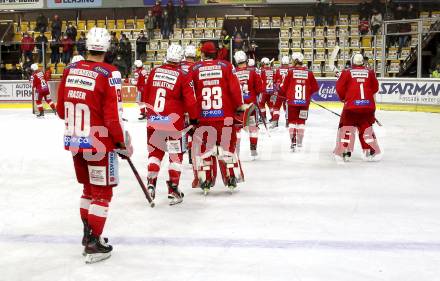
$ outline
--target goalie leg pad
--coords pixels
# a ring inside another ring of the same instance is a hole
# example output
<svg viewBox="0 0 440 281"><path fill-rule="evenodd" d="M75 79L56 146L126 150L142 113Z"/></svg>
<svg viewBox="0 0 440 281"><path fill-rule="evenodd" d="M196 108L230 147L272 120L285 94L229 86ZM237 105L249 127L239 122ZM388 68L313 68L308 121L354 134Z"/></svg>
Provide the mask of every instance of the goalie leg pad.
<svg viewBox="0 0 440 281"><path fill-rule="evenodd" d="M227 151L220 147L219 148L219 155L218 157L220 170L221 172L223 181L226 186L230 177L235 177L237 180L237 182L241 182L244 180L240 162L238 159L238 157L235 152L233 152Z"/></svg>

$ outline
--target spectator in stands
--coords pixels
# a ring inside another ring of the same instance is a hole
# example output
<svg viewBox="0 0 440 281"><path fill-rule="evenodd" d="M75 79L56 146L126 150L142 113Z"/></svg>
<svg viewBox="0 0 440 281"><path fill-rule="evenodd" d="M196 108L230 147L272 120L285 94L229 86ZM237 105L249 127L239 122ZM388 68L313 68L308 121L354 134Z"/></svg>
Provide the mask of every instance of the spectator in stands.
<svg viewBox="0 0 440 281"><path fill-rule="evenodd" d="M418 17L418 13L413 4L412 3L408 5L407 14L407 19L414 19Z"/></svg>
<svg viewBox="0 0 440 281"><path fill-rule="evenodd" d="M378 11L380 10L374 9L371 18L371 23L372 31L373 35L377 35L380 28L381 28L383 21L382 14Z"/></svg>
<svg viewBox="0 0 440 281"><path fill-rule="evenodd" d="M121 37L119 44L118 55L120 55L125 62L125 63L127 67L127 71L130 72L132 64L131 65L132 57L131 59L132 53L132 48L131 43L127 37L126 34L122 34Z"/></svg>
<svg viewBox="0 0 440 281"><path fill-rule="evenodd" d="M372 0L371 5L372 12L374 12L374 10L376 10L380 12L383 6L384 6L381 2L381 0Z"/></svg>
<svg viewBox="0 0 440 281"><path fill-rule="evenodd" d="M360 16L364 15L369 16L371 12L371 4L364 0L358 7L358 12Z"/></svg>
<svg viewBox="0 0 440 281"><path fill-rule="evenodd" d="M221 32L220 40L222 41L222 45L228 49L230 49L231 41L230 43L231 37L232 36L230 36L225 28L223 28Z"/></svg>
<svg viewBox="0 0 440 281"><path fill-rule="evenodd" d="M86 48L86 37L84 32L82 32L81 31L80 36L77 42L77 48L78 54L85 58L87 49Z"/></svg>
<svg viewBox="0 0 440 281"><path fill-rule="evenodd" d="M410 36L408 35L400 35L399 38L399 50L400 50L404 47L405 47L410 38ZM399 33L407 33L411 32L411 24L409 23L402 23L400 24L399 25Z"/></svg>
<svg viewBox="0 0 440 281"><path fill-rule="evenodd" d="M335 0L330 0L327 7L326 7L324 11L324 15L326 16L326 21L328 26L334 26L335 24L335 16L337 16L337 13L336 8L333 2Z"/></svg>
<svg viewBox="0 0 440 281"><path fill-rule="evenodd" d="M154 39L154 38L155 19L152 12L152 10L148 10L147 14L144 19L145 28L147 32L148 38L149 40Z"/></svg>
<svg viewBox="0 0 440 281"><path fill-rule="evenodd" d="M369 32L369 21L367 17L368 16L362 16L359 22L359 31L361 35L367 35Z"/></svg>
<svg viewBox="0 0 440 281"><path fill-rule="evenodd" d="M172 19L169 17L168 12L169 11L165 10L162 17L161 32L162 36L164 39L168 39L171 32L172 24Z"/></svg>
<svg viewBox="0 0 440 281"><path fill-rule="evenodd" d="M152 9L152 13L154 18L154 28L161 28L162 18L162 9L160 0L156 0L156 4L154 5Z"/></svg>
<svg viewBox="0 0 440 281"><path fill-rule="evenodd" d="M113 61L116 57L117 56L119 43L116 34L116 32L111 32L111 36L110 47L105 56L105 62L111 64L113 63Z"/></svg>
<svg viewBox="0 0 440 281"><path fill-rule="evenodd" d="M407 10L405 6L401 3L399 3L396 8L394 12L394 16L396 20L401 20L407 17L406 12L407 14Z"/></svg>
<svg viewBox="0 0 440 281"><path fill-rule="evenodd" d="M52 21L51 26L51 31L52 29L51 35L52 33L52 38L58 38L61 36L62 22L57 14L55 14Z"/></svg>
<svg viewBox="0 0 440 281"><path fill-rule="evenodd" d="M141 32L139 34L137 39L136 40L136 52L137 54L136 59L139 59L143 61L145 60L146 50L147 45L148 43L148 39L145 35L142 29Z"/></svg>
<svg viewBox="0 0 440 281"><path fill-rule="evenodd" d="M440 63L438 63L436 67L432 73L431 72L431 77L434 78L440 78Z"/></svg>
<svg viewBox="0 0 440 281"><path fill-rule="evenodd" d="M113 65L117 67L119 71L120 71L123 78L128 78L128 67L125 60L123 58L119 53L113 61Z"/></svg>
<svg viewBox="0 0 440 281"><path fill-rule="evenodd" d="M60 59L60 49L61 43L59 38L53 38L50 43L51 55L51 63L56 65L59 63Z"/></svg>
<svg viewBox="0 0 440 281"><path fill-rule="evenodd" d="M38 32L46 32L48 25L48 21L47 17L45 17L41 12L38 17L36 19L36 26L35 31Z"/></svg>
<svg viewBox="0 0 440 281"><path fill-rule="evenodd" d="M43 62L43 58L46 55L48 47L48 40L46 36L45 36L43 32L41 32L39 36L36 39L36 46L38 53L38 62L41 64ZM43 57L43 52L44 52L44 56Z"/></svg>
<svg viewBox="0 0 440 281"><path fill-rule="evenodd" d="M12 69L7 72L9 72L8 75L10 79L8 80L22 80L23 78L23 73L21 69L17 68L17 66L16 64L12 64Z"/></svg>
<svg viewBox="0 0 440 281"><path fill-rule="evenodd" d="M166 11L168 12L168 15L170 19L171 26L173 26L175 23L175 8L173 2L173 0L168 0L166 7Z"/></svg>
<svg viewBox="0 0 440 281"><path fill-rule="evenodd" d="M1 63L0 66L0 80L7 80L7 70L5 64Z"/></svg>
<svg viewBox="0 0 440 281"><path fill-rule="evenodd" d="M61 41L62 49L62 62L67 65L68 64L70 63L71 58L73 54L73 45L74 43L72 39L70 38L65 34L64 33L63 38Z"/></svg>
<svg viewBox="0 0 440 281"><path fill-rule="evenodd" d="M314 7L315 23L316 26L321 26L323 25L324 11L324 7L321 1L322 0L317 0Z"/></svg>
<svg viewBox="0 0 440 281"><path fill-rule="evenodd" d="M32 74L31 66L34 62L28 58L27 58L25 62L23 63L22 67L22 71L24 78L24 79L29 80Z"/></svg>
<svg viewBox="0 0 440 281"><path fill-rule="evenodd" d="M69 22L67 27L66 30L66 35L75 42L77 37L77 30L75 26L70 22Z"/></svg>
<svg viewBox="0 0 440 281"><path fill-rule="evenodd" d="M34 38L29 35L29 33L25 32L21 41L21 45L20 47L23 57L24 55L24 61L27 57L28 58L31 60L33 60L33 51L35 47L35 45Z"/></svg>
<svg viewBox="0 0 440 281"><path fill-rule="evenodd" d="M186 28L187 26L188 8L186 5L184 0L180 0L180 3L178 7L177 8L177 12L176 10L177 17L179 20L179 28Z"/></svg>
<svg viewBox="0 0 440 281"><path fill-rule="evenodd" d="M244 43L242 36L240 32L237 32L235 36L234 35L233 46L234 53L239 50L242 50L243 48L243 41Z"/></svg>

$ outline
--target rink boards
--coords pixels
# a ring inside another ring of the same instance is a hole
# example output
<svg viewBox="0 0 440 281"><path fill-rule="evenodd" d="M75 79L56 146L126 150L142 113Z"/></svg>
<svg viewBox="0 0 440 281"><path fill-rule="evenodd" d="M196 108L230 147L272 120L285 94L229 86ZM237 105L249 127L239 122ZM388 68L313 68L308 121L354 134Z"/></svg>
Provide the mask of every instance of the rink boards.
<svg viewBox="0 0 440 281"><path fill-rule="evenodd" d="M376 96L376 100L379 109L386 110L423 111L430 112L440 112L440 79L387 78L379 78L380 85L379 90ZM29 81L0 81L0 108L32 108L32 90ZM336 78L318 78L319 90L311 98L317 102L325 102L328 107L342 107L335 90ZM124 83L122 93L124 103L131 103L135 102L136 94L136 88L128 83ZM56 93L59 85L59 81L49 81L52 99L56 101Z"/></svg>

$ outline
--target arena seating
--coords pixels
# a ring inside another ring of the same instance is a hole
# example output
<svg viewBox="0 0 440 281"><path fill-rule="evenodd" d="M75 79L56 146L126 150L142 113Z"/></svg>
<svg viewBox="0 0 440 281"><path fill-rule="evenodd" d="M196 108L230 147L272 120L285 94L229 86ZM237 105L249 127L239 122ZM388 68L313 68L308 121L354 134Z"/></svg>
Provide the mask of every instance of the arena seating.
<svg viewBox="0 0 440 281"><path fill-rule="evenodd" d="M369 58L370 65L380 72L381 66L380 58L382 51L382 42L383 38L381 34L374 36L370 34L360 36L359 27L359 14L342 14L337 17L335 26L315 26L315 20L314 16L253 17L253 29L279 29L279 37L273 42L280 42L273 48L279 48L280 56L289 54L294 51L303 51L306 61L317 76L334 76L328 65L328 57L335 45L339 45L341 49L336 62L339 68L343 67L354 52L360 52ZM160 30L154 30L156 40L151 40L147 50L146 63L147 67L153 67L162 63L165 55L166 48L173 42L179 43L185 46L189 44L197 45L203 39L219 39L224 20L222 17L212 18L197 17L188 19L186 29L175 28L169 39L162 39ZM77 20L78 37L81 31L86 31L94 26L106 27L111 31L115 31L119 39L122 32L135 42L140 31L144 29L144 19L108 19L106 20ZM394 75L401 71L401 66L417 45L417 36L410 36L409 45L401 49L396 46L389 46L386 50L386 67L388 75ZM36 25L35 21L23 21L19 24L14 23L15 31L14 41L21 41L23 32L32 32ZM420 17L427 19L424 23L424 31L429 30L434 23L440 19L440 10L430 12L421 12ZM49 64L55 77L61 75L64 65L60 63L56 65ZM412 31L417 31L417 24L411 24ZM46 37L50 40L51 32L45 32ZM68 21L63 21L63 31L66 27ZM47 55L50 56L50 48Z"/></svg>

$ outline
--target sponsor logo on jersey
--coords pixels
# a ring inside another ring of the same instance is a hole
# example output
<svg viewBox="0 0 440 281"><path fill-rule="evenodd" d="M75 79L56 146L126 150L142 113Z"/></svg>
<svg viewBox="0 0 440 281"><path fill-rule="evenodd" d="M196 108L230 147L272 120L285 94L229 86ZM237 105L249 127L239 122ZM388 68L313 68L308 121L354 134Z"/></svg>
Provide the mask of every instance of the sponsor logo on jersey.
<svg viewBox="0 0 440 281"><path fill-rule="evenodd" d="M285 75L288 73L288 69L286 69L282 68L284 69L279 69L280 75L284 76Z"/></svg>
<svg viewBox="0 0 440 281"><path fill-rule="evenodd" d="M66 87L78 88L90 91L94 91L96 83L97 82L93 79L86 77L74 75L68 75L66 79Z"/></svg>
<svg viewBox="0 0 440 281"><path fill-rule="evenodd" d="M223 117L224 115L224 114L223 110L203 110L202 113L202 117L206 118L210 118Z"/></svg>
<svg viewBox="0 0 440 281"><path fill-rule="evenodd" d="M308 79L308 71L306 70L292 70L293 76L293 78L298 79Z"/></svg>
<svg viewBox="0 0 440 281"><path fill-rule="evenodd" d="M109 152L108 157L108 172L109 184L117 184L118 182L118 161L116 155L117 154L113 152Z"/></svg>
<svg viewBox="0 0 440 281"><path fill-rule="evenodd" d="M155 72L153 77L153 81L163 81L172 84L176 84L178 76L178 75L179 74L175 75L169 73Z"/></svg>
<svg viewBox="0 0 440 281"><path fill-rule="evenodd" d="M207 66L201 66L199 69L199 71L204 71L217 70L221 70L221 66L219 65L209 65Z"/></svg>
<svg viewBox="0 0 440 281"><path fill-rule="evenodd" d="M69 90L67 97L69 98L80 99L85 100L86 98L86 93L81 91L75 90Z"/></svg>
<svg viewBox="0 0 440 281"><path fill-rule="evenodd" d="M199 78L200 80L211 79L218 79L222 78L222 72L220 68L219 70L215 70L201 71L199 73Z"/></svg>
<svg viewBox="0 0 440 281"><path fill-rule="evenodd" d="M245 81L249 80L250 74L250 72L245 70L244 71L240 71L236 72L236 75L240 81Z"/></svg>
<svg viewBox="0 0 440 281"><path fill-rule="evenodd" d="M108 77L110 74L110 72L106 69L100 66L97 66L92 69L97 72L102 74L103 76Z"/></svg>
<svg viewBox="0 0 440 281"><path fill-rule="evenodd" d="M306 104L306 100L301 100L303 99L299 100L296 99L294 100L290 103L297 105L304 105Z"/></svg>
<svg viewBox="0 0 440 281"><path fill-rule="evenodd" d="M351 69L350 71L352 78L368 78L369 74L369 71L365 69L366 70Z"/></svg>
<svg viewBox="0 0 440 281"><path fill-rule="evenodd" d="M88 137L67 136L66 136L64 136L64 146L67 147L73 147L78 148L89 149L93 148L93 146L90 138Z"/></svg>
<svg viewBox="0 0 440 281"><path fill-rule="evenodd" d="M179 72L177 71L167 69L163 68L157 68L156 71L156 73L163 73L168 74L173 76L177 76L175 77L179 76Z"/></svg>
<svg viewBox="0 0 440 281"><path fill-rule="evenodd" d="M370 100L355 100L355 102L354 102L356 106L366 106L370 105Z"/></svg>
<svg viewBox="0 0 440 281"><path fill-rule="evenodd" d="M112 77L114 78L109 78L109 85L113 87L121 86L122 82L122 79L120 78Z"/></svg>
<svg viewBox="0 0 440 281"><path fill-rule="evenodd" d="M97 78L99 74L97 72L83 69L76 68L72 68L69 70L69 74L74 75L78 75L88 77L94 79L96 79Z"/></svg>
<svg viewBox="0 0 440 281"><path fill-rule="evenodd" d="M153 123L169 123L171 120L172 119L168 116L154 115L153 115L149 117L149 121Z"/></svg>
<svg viewBox="0 0 440 281"><path fill-rule="evenodd" d="M89 179L91 184L96 185L104 186L107 185L107 178L106 167L104 166L90 166L89 164L88 168L89 174Z"/></svg>

